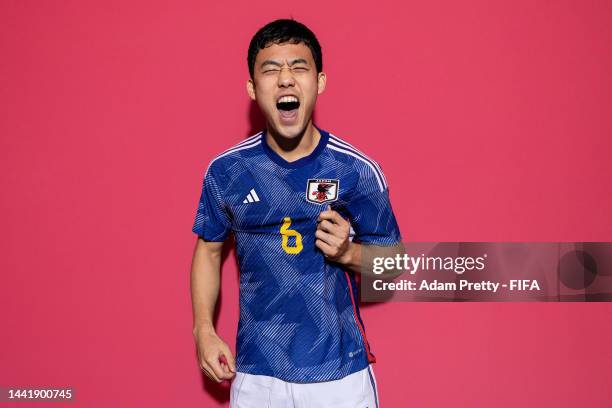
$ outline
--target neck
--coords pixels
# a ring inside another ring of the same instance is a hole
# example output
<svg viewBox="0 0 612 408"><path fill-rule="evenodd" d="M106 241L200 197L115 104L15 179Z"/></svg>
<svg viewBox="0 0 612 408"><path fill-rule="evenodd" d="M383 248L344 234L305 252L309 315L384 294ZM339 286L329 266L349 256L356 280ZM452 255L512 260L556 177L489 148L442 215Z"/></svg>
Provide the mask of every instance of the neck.
<svg viewBox="0 0 612 408"><path fill-rule="evenodd" d="M311 119L308 123L304 131L294 138L287 138L277 133L268 127L266 133L266 142L271 149L288 162L292 162L307 156L313 152L318 144L321 136L317 129L313 125Z"/></svg>

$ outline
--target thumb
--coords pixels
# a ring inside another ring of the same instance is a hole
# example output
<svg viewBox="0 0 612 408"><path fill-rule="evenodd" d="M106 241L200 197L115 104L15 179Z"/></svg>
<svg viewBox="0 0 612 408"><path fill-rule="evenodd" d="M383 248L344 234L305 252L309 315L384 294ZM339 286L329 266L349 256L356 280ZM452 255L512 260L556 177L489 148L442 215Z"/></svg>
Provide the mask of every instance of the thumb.
<svg viewBox="0 0 612 408"><path fill-rule="evenodd" d="M227 363L230 370L231 371L235 373L236 371L235 364L235 360L231 352L228 348L224 348L223 352L222 352L224 357L225 357Z"/></svg>

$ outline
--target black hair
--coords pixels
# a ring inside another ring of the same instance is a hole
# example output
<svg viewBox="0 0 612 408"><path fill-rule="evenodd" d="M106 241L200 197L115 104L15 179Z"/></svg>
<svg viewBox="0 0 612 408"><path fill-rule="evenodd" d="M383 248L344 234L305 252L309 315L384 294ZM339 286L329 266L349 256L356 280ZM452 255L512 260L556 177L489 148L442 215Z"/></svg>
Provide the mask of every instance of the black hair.
<svg viewBox="0 0 612 408"><path fill-rule="evenodd" d="M278 19L267 24L258 30L251 40L248 51L247 59L251 80L254 76L254 69L256 57L259 51L273 44L291 43L295 44L304 43L311 51L316 67L318 73L322 71L322 56L321 47L314 33L303 24L293 19Z"/></svg>

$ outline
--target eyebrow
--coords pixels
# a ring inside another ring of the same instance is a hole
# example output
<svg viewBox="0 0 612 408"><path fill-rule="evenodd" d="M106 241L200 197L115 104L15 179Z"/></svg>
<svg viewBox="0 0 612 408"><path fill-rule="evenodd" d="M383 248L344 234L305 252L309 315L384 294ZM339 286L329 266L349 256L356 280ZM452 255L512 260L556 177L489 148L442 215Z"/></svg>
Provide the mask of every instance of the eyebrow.
<svg viewBox="0 0 612 408"><path fill-rule="evenodd" d="M264 67L266 65L272 65L280 67L284 64L282 64L273 60L264 60L260 66L260 67ZM291 61L290 60L289 66L293 66L293 65L302 63L303 64L308 64L308 61L303 58L298 58Z"/></svg>

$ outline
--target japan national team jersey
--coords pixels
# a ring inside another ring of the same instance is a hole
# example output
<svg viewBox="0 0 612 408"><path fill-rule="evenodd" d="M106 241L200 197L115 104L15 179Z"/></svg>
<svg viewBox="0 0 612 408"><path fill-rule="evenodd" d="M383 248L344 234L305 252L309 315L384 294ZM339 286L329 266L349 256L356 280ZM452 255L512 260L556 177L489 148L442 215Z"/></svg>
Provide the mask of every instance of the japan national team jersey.
<svg viewBox="0 0 612 408"><path fill-rule="evenodd" d="M317 127L321 136L318 145L311 154L293 162L287 162L267 145L265 131L256 134L222 153L211 161L205 173L202 191L192 231L207 241L224 241L230 232L234 232L240 272L240 312L236 348L236 368L239 372L271 376L287 381L304 383L336 380L363 369L376 360L366 336L365 328L359 312L357 287L354 273L343 269L340 265L327 260L315 244L318 215L329 205L349 221L355 232L354 242L379 245L392 245L401 241L400 232L390 204L387 183L379 165L345 141Z"/></svg>

